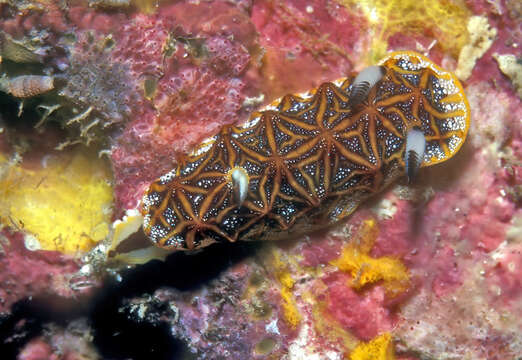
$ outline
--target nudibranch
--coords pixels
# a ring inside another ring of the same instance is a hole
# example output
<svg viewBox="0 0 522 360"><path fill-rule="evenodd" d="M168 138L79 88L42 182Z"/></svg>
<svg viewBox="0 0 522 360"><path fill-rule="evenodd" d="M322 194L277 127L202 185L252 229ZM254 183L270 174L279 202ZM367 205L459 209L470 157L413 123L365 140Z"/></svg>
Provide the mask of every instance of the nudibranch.
<svg viewBox="0 0 522 360"><path fill-rule="evenodd" d="M404 174L411 180L419 168L439 163L451 158L465 142L470 120L470 109L462 87L456 76L442 69L425 57L413 52L403 51L390 54L376 66L371 66L357 75L322 84L317 88L302 94L285 96L260 111L253 113L247 122L236 126L224 126L218 134L206 140L191 152L178 160L177 167L151 184L143 199L144 232L155 245L168 250L194 250L216 242L246 240L275 240L311 231L339 221L352 213L363 200L379 191Z"/></svg>

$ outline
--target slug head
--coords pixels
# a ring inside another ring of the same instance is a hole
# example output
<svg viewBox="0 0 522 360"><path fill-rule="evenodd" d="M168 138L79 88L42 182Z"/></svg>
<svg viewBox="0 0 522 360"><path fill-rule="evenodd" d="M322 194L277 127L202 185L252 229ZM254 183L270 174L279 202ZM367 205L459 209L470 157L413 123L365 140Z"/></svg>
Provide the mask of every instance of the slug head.
<svg viewBox="0 0 522 360"><path fill-rule="evenodd" d="M384 116L392 121L402 135L404 153L402 157L402 163L405 168L410 181L419 167L430 166L447 160L456 154L465 141L468 132L470 121L470 108L461 84L454 74L442 69L427 58L415 52L403 51L391 53L379 63L386 71L373 94L373 101L376 107L380 107Z"/></svg>

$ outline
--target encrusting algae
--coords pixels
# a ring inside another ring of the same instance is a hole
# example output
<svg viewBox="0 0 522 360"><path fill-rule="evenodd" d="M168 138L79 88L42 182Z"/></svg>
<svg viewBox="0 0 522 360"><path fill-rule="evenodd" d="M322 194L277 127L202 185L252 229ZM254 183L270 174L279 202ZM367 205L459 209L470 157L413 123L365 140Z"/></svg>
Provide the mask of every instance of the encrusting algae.
<svg viewBox="0 0 522 360"><path fill-rule="evenodd" d="M430 35L434 37L445 52L449 52L456 58L461 48L468 42L467 21L471 14L463 1L454 1L450 2L438 0L432 1L404 0L394 0L390 1L382 0L373 1L367 0L360 1L348 0L338 0L339 3L349 9L359 8L368 20L369 29L372 34L373 43L369 48L371 52L368 63L373 63L384 56L387 51L388 41L394 34L421 34L429 28Z"/></svg>
<svg viewBox="0 0 522 360"><path fill-rule="evenodd" d="M72 152L43 156L40 162L30 167L11 162L5 157L0 158L0 219L2 224L18 228L35 237L40 244L36 248L71 254L89 251L96 243L108 237L112 211L113 192L110 182L110 169L94 152L87 152L83 149L79 148Z"/></svg>
<svg viewBox="0 0 522 360"><path fill-rule="evenodd" d="M276 270L276 276L278 280L281 285L281 293L283 313L286 321L294 330L300 322L302 318L297 307L296 302L293 295L292 290L295 284L295 280L291 276L285 265L281 260L278 253L275 251L273 252L274 258L274 266Z"/></svg>
<svg viewBox="0 0 522 360"><path fill-rule="evenodd" d="M385 333L368 342L359 344L350 355L349 360L394 360L395 358L394 352L393 350L392 341L390 333Z"/></svg>
<svg viewBox="0 0 522 360"><path fill-rule="evenodd" d="M362 288L366 285L381 282L390 295L396 295L407 289L409 282L409 274L407 268L399 260L392 257L385 256L377 258L370 257L370 252L378 235L379 230L375 220L369 219L364 222L356 237L344 248L340 257L330 263L342 271L350 273L352 279L349 285L353 288L357 290Z"/></svg>

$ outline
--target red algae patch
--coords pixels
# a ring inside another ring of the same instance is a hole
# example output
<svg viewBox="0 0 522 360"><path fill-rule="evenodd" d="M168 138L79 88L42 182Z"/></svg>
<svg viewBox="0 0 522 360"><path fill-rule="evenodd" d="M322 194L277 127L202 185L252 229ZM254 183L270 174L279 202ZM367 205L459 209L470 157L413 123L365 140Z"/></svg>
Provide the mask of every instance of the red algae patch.
<svg viewBox="0 0 522 360"><path fill-rule="evenodd" d="M223 125L237 122L247 115L252 106L247 104L249 97L259 97L256 84L257 74L249 71L252 54L258 50L256 33L245 11L223 1L216 1L211 4L204 2L196 4L180 3L163 6L162 11L154 14L138 14L122 25L127 30L115 36L114 58L129 67L132 77L138 81L136 91L143 97L136 105L136 115L123 131L112 150L112 160L116 178L115 191L117 207L123 209L135 208L143 193L143 189L155 178L172 168L177 156L187 151L197 142L213 133Z"/></svg>
<svg viewBox="0 0 522 360"><path fill-rule="evenodd" d="M328 287L327 306L325 311L343 326L343 328L348 329L361 339L368 340L376 336L380 333L391 330L396 322L392 315L392 312L386 306L386 299L384 287L376 286L362 293L358 293L346 285L350 279L345 276L333 276L323 280Z"/></svg>
<svg viewBox="0 0 522 360"><path fill-rule="evenodd" d="M332 2L327 5L320 1L312 1L305 3L294 1L277 2L273 1L255 2L252 11L252 21L260 35L260 43L265 52L262 61L262 88L268 99L274 99L289 93L306 90L317 86L322 82L338 78L352 71L354 62L358 59L358 51L365 39L365 34L360 30L365 22L365 18L353 14L340 5Z"/></svg>
<svg viewBox="0 0 522 360"><path fill-rule="evenodd" d="M88 288L80 289L75 289L73 277L81 266L74 259L55 251L33 251L27 249L26 240L27 235L17 232L13 232L5 229L0 231L0 300L0 312L5 313L9 312L13 304L20 300L33 296L54 298L58 297L69 298L81 295L85 295L90 292Z"/></svg>

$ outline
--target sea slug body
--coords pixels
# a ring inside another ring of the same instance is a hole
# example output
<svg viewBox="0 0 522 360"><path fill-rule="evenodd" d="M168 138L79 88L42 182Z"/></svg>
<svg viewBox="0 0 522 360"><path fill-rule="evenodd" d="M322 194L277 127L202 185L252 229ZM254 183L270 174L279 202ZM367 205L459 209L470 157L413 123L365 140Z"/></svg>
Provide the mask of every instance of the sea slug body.
<svg viewBox="0 0 522 360"><path fill-rule="evenodd" d="M336 222L350 215L361 202L405 174L411 179L420 167L436 164L451 158L465 142L470 120L470 109L461 85L454 75L440 68L425 57L413 52L403 51L389 54L378 66L372 66L359 74L324 84L305 94L284 96L263 110L254 113L248 121L238 126L224 126L218 134L204 142L191 153L178 160L177 167L151 184L143 200L144 231L155 245L170 250L191 250L204 247L215 242L245 240L274 240L314 230Z"/></svg>

